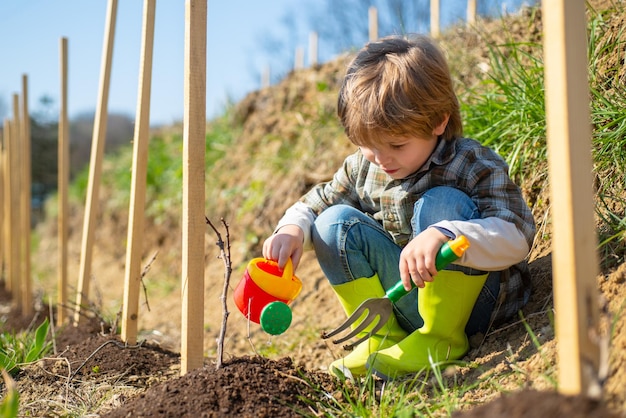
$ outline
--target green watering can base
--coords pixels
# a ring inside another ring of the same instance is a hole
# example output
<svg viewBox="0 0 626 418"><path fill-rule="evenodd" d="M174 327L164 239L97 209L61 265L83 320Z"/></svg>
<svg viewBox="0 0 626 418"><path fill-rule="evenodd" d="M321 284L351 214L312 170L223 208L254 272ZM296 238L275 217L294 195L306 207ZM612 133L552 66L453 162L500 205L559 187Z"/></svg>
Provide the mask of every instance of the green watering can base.
<svg viewBox="0 0 626 418"><path fill-rule="evenodd" d="M266 305L263 309L260 315L260 325L265 332L272 335L278 335L284 333L290 326L292 319L292 313L290 307L286 304L280 301L276 301Z"/></svg>

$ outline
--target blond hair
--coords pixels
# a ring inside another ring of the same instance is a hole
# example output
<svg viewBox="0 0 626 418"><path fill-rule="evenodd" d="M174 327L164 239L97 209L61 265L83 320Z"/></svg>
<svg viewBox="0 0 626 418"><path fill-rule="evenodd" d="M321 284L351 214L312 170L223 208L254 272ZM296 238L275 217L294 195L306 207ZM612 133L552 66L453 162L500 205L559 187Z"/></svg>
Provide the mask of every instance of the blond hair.
<svg viewBox="0 0 626 418"><path fill-rule="evenodd" d="M369 43L360 50L349 66L341 87L338 99L338 115L349 139L357 145L374 145L385 141L387 137L412 136L430 137L436 127L442 124L449 114L449 120L441 138L451 140L462 136L462 126L458 100L454 91L448 65L443 53L429 37L416 35L411 37L390 36Z"/></svg>

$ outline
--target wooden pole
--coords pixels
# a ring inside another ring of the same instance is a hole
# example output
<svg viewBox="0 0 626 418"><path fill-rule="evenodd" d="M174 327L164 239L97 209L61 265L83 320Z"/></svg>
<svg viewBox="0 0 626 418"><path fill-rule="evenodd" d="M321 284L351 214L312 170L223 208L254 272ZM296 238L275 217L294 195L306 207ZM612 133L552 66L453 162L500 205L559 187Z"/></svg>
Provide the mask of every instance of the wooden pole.
<svg viewBox="0 0 626 418"><path fill-rule="evenodd" d="M318 63L318 36L317 32L311 32L309 35L309 66L312 67L316 66Z"/></svg>
<svg viewBox="0 0 626 418"><path fill-rule="evenodd" d="M7 155L6 150L8 138L8 120L4 120L2 139L0 142L0 223L0 273L4 282L4 288L8 291L10 288L7 271L8 267L8 246L7 244L9 239L7 231L7 227L8 219L6 206L9 199L7 191L8 189L6 183L8 174L7 163Z"/></svg>
<svg viewBox="0 0 626 418"><path fill-rule="evenodd" d="M477 0L468 0L467 7L467 16L466 18L467 26L471 26L475 24L476 20L477 4Z"/></svg>
<svg viewBox="0 0 626 418"><path fill-rule="evenodd" d="M80 320L80 313L83 303L88 301L94 238L97 216L97 211L101 173L101 167L103 158L106 135L108 97L113 49L117 4L117 0L109 0L107 13L100 79L99 94L94 123L90 164L82 242L75 315L74 320L75 326Z"/></svg>
<svg viewBox="0 0 626 418"><path fill-rule="evenodd" d="M270 86L270 66L266 65L263 71L261 79L261 88L265 88Z"/></svg>
<svg viewBox="0 0 626 418"><path fill-rule="evenodd" d="M436 38L440 36L440 0L430 0L430 31L431 37Z"/></svg>
<svg viewBox="0 0 626 418"><path fill-rule="evenodd" d="M21 181L20 168L22 155L20 151L20 127L19 104L19 98L18 94L13 94L13 114L14 118L10 124L10 132L11 130L9 155L10 159L10 173L11 213L10 244L12 248L12 270L11 274L12 290L12 299L15 306L21 308L21 292L22 256L21 252L22 246L23 236L20 229L21 221L21 208L20 195Z"/></svg>
<svg viewBox="0 0 626 418"><path fill-rule="evenodd" d="M5 223L4 204L6 200L4 193L4 174L5 170L4 149L4 137L5 133L3 132L0 136L0 280L3 280L7 277L4 275L5 271L5 254L6 250L5 245L5 231L4 227Z"/></svg>
<svg viewBox="0 0 626 418"><path fill-rule="evenodd" d="M186 0L185 23L184 102L183 185L183 221L182 236L183 241L182 270L182 291L181 372L182 376L192 369L203 367L204 283L204 251L205 217L204 211L205 191L204 186L205 164L206 108L206 56L207 0Z"/></svg>
<svg viewBox="0 0 626 418"><path fill-rule="evenodd" d="M31 262L31 202L32 198L31 185L31 146L30 119L28 107L28 78L26 74L22 74L22 95L21 106L20 131L22 155L22 160L21 164L22 172L21 203L21 213L22 247L21 252L22 256L21 293L21 297L22 315L29 317L33 314L32 291Z"/></svg>
<svg viewBox="0 0 626 418"><path fill-rule="evenodd" d="M68 257L68 238L69 234L68 213L68 193L70 156L69 149L68 93L68 39L64 37L60 39L60 107L59 111L58 140L58 251L59 257L58 262L57 319L57 325L61 326L67 319L67 309L68 297L67 293Z"/></svg>
<svg viewBox="0 0 626 418"><path fill-rule="evenodd" d="M295 51L294 68L294 70L299 70L303 68L304 68L304 51L302 47L298 46Z"/></svg>
<svg viewBox="0 0 626 418"><path fill-rule="evenodd" d="M10 144L10 120L6 118L3 123L3 150L2 154L3 190L2 195L3 199L0 204L3 208L3 231L2 240L4 267L4 286L6 291L10 293L12 288L11 275L11 259L12 255L10 234L11 210L10 203L11 205L10 168L10 156L9 152Z"/></svg>
<svg viewBox="0 0 626 418"><path fill-rule="evenodd" d="M122 323L122 340L130 344L135 345L137 339L139 296L141 280L141 264L146 186L149 134L151 83L154 30L156 0L144 0L142 44L140 63L137 107L133 146L133 161L128 230Z"/></svg>
<svg viewBox="0 0 626 418"><path fill-rule="evenodd" d="M599 358L598 342L593 340L593 335L598 336L598 292L595 279L598 273L596 230L595 232L591 147L591 136L586 38L585 2L581 0L543 0L544 30L544 49L547 131L553 226L553 272L557 346L559 391L564 394L590 394L594 380L598 376Z"/></svg>
<svg viewBox="0 0 626 418"><path fill-rule="evenodd" d="M369 41L374 41L378 39L378 18L377 7L371 6L368 10L369 35Z"/></svg>

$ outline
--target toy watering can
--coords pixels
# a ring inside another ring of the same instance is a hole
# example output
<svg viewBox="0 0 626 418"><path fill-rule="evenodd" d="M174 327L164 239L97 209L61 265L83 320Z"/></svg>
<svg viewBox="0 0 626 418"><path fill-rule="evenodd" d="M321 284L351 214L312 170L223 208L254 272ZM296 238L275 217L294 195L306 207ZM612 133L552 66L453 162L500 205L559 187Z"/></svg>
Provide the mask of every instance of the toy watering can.
<svg viewBox="0 0 626 418"><path fill-rule="evenodd" d="M233 296L236 305L243 315L251 321L261 325L262 329L269 334L276 335L283 333L291 325L292 313L288 305L297 297L302 288L302 283L293 273L293 266L290 258L285 266L284 270L280 271L277 262L263 258L254 258L249 262L242 278L235 289Z"/></svg>

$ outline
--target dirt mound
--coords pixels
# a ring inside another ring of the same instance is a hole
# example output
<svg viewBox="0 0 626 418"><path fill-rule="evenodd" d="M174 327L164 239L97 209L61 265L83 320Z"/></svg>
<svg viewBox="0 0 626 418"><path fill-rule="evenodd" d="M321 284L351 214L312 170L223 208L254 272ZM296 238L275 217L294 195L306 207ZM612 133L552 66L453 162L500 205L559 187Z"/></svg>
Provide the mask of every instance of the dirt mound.
<svg viewBox="0 0 626 418"><path fill-rule="evenodd" d="M473 418L496 417L527 418L535 418L539 416L552 417L585 418L619 418L618 414L612 412L599 402L582 396L567 396L547 391L524 390L517 393L503 396L488 404L477 407L471 411L452 414L452 418Z"/></svg>
<svg viewBox="0 0 626 418"><path fill-rule="evenodd" d="M303 367L294 365L292 359L286 357L278 360L270 360L259 356L234 358L228 361L218 370L210 366L194 370L181 377L169 381L152 390L147 391L129 402L123 407L102 416L108 418L167 416L210 417L208 416L239 417L299 417L311 412L310 407L315 405L320 396L319 387L331 389L339 383L326 373L308 371Z"/></svg>

